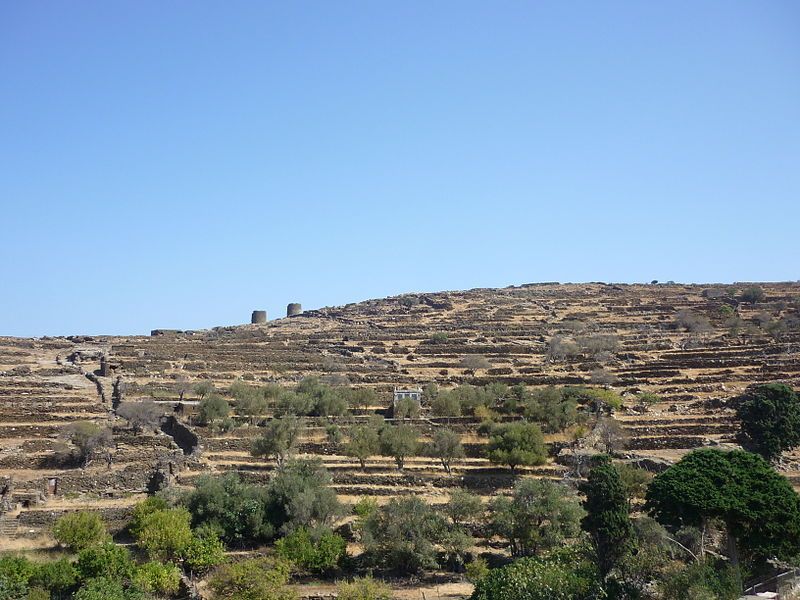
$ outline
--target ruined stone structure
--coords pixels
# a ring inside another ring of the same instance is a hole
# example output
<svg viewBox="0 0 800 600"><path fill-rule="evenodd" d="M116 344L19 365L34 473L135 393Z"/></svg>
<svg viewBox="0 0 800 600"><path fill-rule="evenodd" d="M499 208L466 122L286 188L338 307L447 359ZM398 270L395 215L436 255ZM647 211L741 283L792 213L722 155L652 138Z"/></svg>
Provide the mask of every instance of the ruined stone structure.
<svg viewBox="0 0 800 600"><path fill-rule="evenodd" d="M291 303L287 305L287 317L290 317L298 315L302 313L302 308L300 303Z"/></svg>
<svg viewBox="0 0 800 600"><path fill-rule="evenodd" d="M267 312L262 310L253 310L251 317L251 324L261 324L266 323L267 319Z"/></svg>

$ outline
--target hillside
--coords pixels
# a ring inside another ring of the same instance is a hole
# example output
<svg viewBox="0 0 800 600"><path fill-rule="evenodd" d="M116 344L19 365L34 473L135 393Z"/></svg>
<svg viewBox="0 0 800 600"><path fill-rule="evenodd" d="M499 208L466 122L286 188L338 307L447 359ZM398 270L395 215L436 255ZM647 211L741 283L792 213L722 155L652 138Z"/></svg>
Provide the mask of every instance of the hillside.
<svg viewBox="0 0 800 600"><path fill-rule="evenodd" d="M380 404L333 419L342 428L390 405L392 387L436 383L440 388L498 382L539 387L573 385L608 386L622 396L624 405L613 413L626 432L626 459L651 466L674 461L689 449L706 445L733 445L737 426L729 402L752 383L782 381L800 387L800 283L760 284L766 295L754 302L742 302L741 292L750 285L671 285L537 284L506 288L406 295L311 311L259 325L232 326L192 332L155 331L151 336L0 339L0 516L0 549L46 547L52 544L47 528L62 511L85 507L102 512L110 523L121 523L145 491L165 480L188 486L198 474L238 469L254 479L266 479L272 466L249 455L250 440L262 429L239 420L237 428L224 433L194 424L192 384L209 380L225 396L234 380L290 386L311 375L335 383L372 387L379 392ZM448 477L434 458L415 457L399 472L390 457L374 457L365 472L326 438L327 417L308 417L299 453L320 456L332 474L334 488L342 501L353 502L365 494L382 498L419 492L435 503L447 500L448 490L461 484L488 498L511 487L509 471L485 460L475 417L434 418L424 410L415 423L425 435L445 421L460 432L468 455ZM64 468L53 461L63 425L84 420L112 423L115 443L108 456L83 467ZM113 411L115 402L151 398L164 402L165 412L172 412L183 389L186 403L159 435L135 435ZM555 444L552 459L542 467L522 469L527 476L562 478L570 468L570 458L558 449L569 445L569 436L553 433L546 440ZM800 459L789 456L781 467L796 487L800 486ZM645 391L658 397L646 404L636 397ZM449 593L459 597L465 588L455 581ZM193 434L199 436L199 448L194 452Z"/></svg>

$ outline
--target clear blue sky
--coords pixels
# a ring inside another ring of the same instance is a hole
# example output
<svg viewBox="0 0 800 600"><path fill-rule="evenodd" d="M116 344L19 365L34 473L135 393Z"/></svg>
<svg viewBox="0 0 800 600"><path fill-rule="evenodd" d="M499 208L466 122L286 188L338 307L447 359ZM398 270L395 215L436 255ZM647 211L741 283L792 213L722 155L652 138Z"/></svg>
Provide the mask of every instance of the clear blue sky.
<svg viewBox="0 0 800 600"><path fill-rule="evenodd" d="M312 308L407 292L508 285L536 281L685 281L792 280L800 278L800 4L796 2L496 2L446 1L318 2L3 2L0 6L0 334L142 333L158 327L197 328L244 322L256 307L280 317L291 300Z"/></svg>

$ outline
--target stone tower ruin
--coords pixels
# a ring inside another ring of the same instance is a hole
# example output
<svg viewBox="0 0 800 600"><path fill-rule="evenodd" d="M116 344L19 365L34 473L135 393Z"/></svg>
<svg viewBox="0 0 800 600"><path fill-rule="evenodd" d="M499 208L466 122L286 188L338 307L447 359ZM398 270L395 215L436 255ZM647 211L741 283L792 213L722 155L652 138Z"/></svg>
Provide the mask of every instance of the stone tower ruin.
<svg viewBox="0 0 800 600"><path fill-rule="evenodd" d="M290 317L298 315L302 313L302 308L300 303L290 303L287 307L287 317Z"/></svg>
<svg viewBox="0 0 800 600"><path fill-rule="evenodd" d="M251 324L261 324L266 323L267 319L267 312L263 310L253 310L251 318Z"/></svg>

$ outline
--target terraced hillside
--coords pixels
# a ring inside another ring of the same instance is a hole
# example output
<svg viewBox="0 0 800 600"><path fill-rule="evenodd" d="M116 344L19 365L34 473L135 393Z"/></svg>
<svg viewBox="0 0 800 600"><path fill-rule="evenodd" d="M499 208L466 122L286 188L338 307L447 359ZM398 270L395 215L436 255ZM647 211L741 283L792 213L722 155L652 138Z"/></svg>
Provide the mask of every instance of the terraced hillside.
<svg viewBox="0 0 800 600"><path fill-rule="evenodd" d="M743 286L553 284L409 295L313 311L259 325L232 326L192 332L156 331L150 336L34 339L0 339L0 488L3 493L0 546L21 548L51 545L47 527L62 511L85 506L102 512L111 523L121 522L147 489L165 480L187 485L200 473L238 470L255 479L268 477L272 464L249 456L250 442L262 429L243 420L225 434L194 425L192 384L208 380L225 395L234 381L291 385L310 375L378 390L379 405L359 408L334 420L344 428L390 406L393 386L483 384L496 381L534 386L587 384L612 387L626 402L613 416L625 427L627 458L650 466L676 459L691 448L712 444L733 444L737 425L728 401L753 383L779 381L800 386L800 284L762 284L765 296L753 302L742 301ZM423 410L415 425L427 436L445 421L461 433L468 457L448 475L433 458L415 457L399 472L389 457L373 457L364 471L325 436L328 418L309 418L299 452L320 456L333 475L336 492L347 503L367 494L384 499L415 492L435 502L445 501L454 486L467 486L487 498L511 487L509 471L491 464L483 456L484 437L477 435L478 418L434 418ZM80 420L107 422L114 426L114 445L104 458L68 468L53 461L64 424ZM172 417L158 434L135 435L113 412L117 402L155 398ZM553 434L553 459L547 465L522 471L527 475L559 478L569 474L570 439ZM790 455L781 468L800 486L800 461ZM654 394L648 404L637 400L642 391ZM464 590L454 583L450 592L457 596Z"/></svg>

